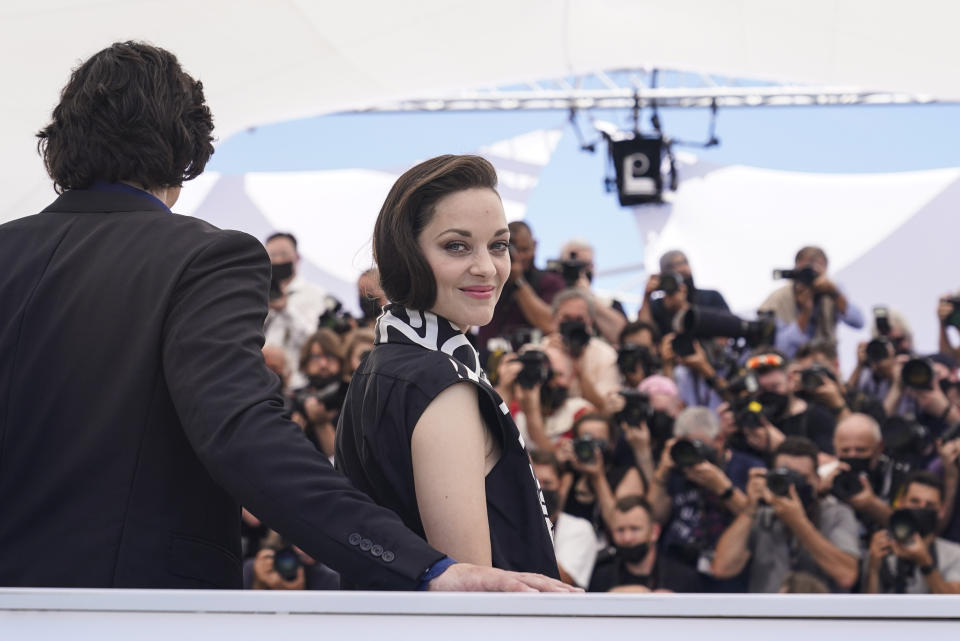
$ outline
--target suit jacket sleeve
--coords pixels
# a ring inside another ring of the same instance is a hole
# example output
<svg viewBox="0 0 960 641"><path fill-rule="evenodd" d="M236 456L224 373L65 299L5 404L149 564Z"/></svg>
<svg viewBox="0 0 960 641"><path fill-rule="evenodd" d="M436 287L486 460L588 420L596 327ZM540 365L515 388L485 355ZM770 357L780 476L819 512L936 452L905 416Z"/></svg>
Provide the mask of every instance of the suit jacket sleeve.
<svg viewBox="0 0 960 641"><path fill-rule="evenodd" d="M283 405L276 376L265 367L261 351L269 278L269 262L261 244L246 233L220 231L188 261L180 276L166 318L162 344L164 373L179 418L195 452L213 478L244 506L318 560L328 564L358 586L379 589L413 589L424 571L443 556L406 528L395 514L378 506L341 476L301 433L297 425L283 418Z"/></svg>

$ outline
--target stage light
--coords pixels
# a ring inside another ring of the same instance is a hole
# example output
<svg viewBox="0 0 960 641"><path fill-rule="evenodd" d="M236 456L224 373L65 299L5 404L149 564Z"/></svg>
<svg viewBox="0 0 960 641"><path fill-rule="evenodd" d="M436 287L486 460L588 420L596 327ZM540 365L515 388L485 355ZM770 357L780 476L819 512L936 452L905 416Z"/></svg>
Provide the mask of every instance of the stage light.
<svg viewBox="0 0 960 641"><path fill-rule="evenodd" d="M661 202L663 189L662 160L665 149L665 143L662 137L647 137L635 134L633 138L618 140L609 139L609 151L615 171L617 192L621 206L630 206L648 203Z"/></svg>

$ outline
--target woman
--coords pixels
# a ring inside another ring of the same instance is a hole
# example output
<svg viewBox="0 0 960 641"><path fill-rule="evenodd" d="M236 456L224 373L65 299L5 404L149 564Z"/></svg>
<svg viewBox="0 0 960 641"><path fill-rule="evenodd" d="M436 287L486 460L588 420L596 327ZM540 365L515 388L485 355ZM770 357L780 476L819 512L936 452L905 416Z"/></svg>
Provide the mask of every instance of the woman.
<svg viewBox="0 0 960 641"><path fill-rule="evenodd" d="M299 364L300 371L307 380L307 385L293 393L294 411L292 418L302 426L309 440L326 456L332 460L334 449L335 427L340 409L346 396L347 382L343 380L344 362L342 340L333 330L322 328L308 338L302 348Z"/></svg>
<svg viewBox="0 0 960 641"><path fill-rule="evenodd" d="M515 424L481 368L478 355L464 333L471 327L488 323L510 269L509 234L492 165L477 156L441 156L415 166L398 179L388 195L376 222L373 244L385 294L391 302L377 321L375 346L353 375L337 432L336 465L361 489L381 505L388 506L433 546L458 561L559 577L544 504Z"/></svg>

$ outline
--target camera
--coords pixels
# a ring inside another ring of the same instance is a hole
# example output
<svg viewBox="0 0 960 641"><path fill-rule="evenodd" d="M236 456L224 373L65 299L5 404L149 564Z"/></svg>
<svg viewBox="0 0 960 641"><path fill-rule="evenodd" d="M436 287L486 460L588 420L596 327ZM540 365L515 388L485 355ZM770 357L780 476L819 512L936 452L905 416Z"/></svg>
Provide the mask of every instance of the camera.
<svg viewBox="0 0 960 641"><path fill-rule="evenodd" d="M738 429L743 430L747 430L759 428L763 425L763 405L753 397L747 397L736 401L730 406L734 414L734 422Z"/></svg>
<svg viewBox="0 0 960 641"><path fill-rule="evenodd" d="M789 490L790 486L796 487L799 493L800 488L807 485L807 481L803 474L789 468L783 467L777 467L767 473L766 478L767 486L771 493L777 496L784 497L789 496Z"/></svg>
<svg viewBox="0 0 960 641"><path fill-rule="evenodd" d="M888 529L892 537L901 544L908 544L916 533L923 537L935 531L937 523L937 515L935 511L928 509L902 508L893 512L889 520Z"/></svg>
<svg viewBox="0 0 960 641"><path fill-rule="evenodd" d="M829 379L834 381L834 375L829 369L822 365L818 364L814 365L800 372L800 386L802 391L809 393L814 392L824 384Z"/></svg>
<svg viewBox="0 0 960 641"><path fill-rule="evenodd" d="M537 386L546 384L552 377L552 369L547 355L543 351L537 350L529 350L519 354L518 359L522 367L516 378L517 383L524 389L532 389Z"/></svg>
<svg viewBox="0 0 960 641"><path fill-rule="evenodd" d="M693 337L702 338L724 337L745 339L746 343L751 346L772 345L776 334L776 322L771 315L764 315L753 321L748 321L730 313L714 309L697 306L692 306L681 313L678 322L681 334L687 334Z"/></svg>
<svg viewBox="0 0 960 641"><path fill-rule="evenodd" d="M623 422L631 426L638 426L652 416L652 409L649 404L649 398L647 394L628 388L619 392L625 401L625 407L614 417L619 421Z"/></svg>
<svg viewBox="0 0 960 641"><path fill-rule="evenodd" d="M915 389L933 389L934 372L932 363L929 359L923 358L912 358L904 364L901 371L901 379L906 386Z"/></svg>
<svg viewBox="0 0 960 641"><path fill-rule="evenodd" d="M618 348L617 359L617 365L620 372L625 376L634 373L639 365L642 367L645 375L651 374L655 368L654 358L647 347L631 343L627 343Z"/></svg>
<svg viewBox="0 0 960 641"><path fill-rule="evenodd" d="M295 393L294 398L294 409L302 414L306 417L305 403L308 398L314 398L325 407L328 412L334 412L339 411L342 406L344 399L342 392L340 383L335 381L319 389L309 387L302 389Z"/></svg>
<svg viewBox="0 0 960 641"><path fill-rule="evenodd" d="M353 318L351 314L343 309L341 302L333 296L328 295L324 297L324 310L318 319L318 329L326 328L331 330L340 335L344 335L352 330L353 326L351 322Z"/></svg>
<svg viewBox="0 0 960 641"><path fill-rule="evenodd" d="M879 335L883 336L887 336L890 334L891 328L889 317L889 311L887 307L883 306L877 306L873 308L875 324Z"/></svg>
<svg viewBox="0 0 960 641"><path fill-rule="evenodd" d="M292 546L287 546L276 551L273 560L273 569L286 581L292 581L297 578L297 574L299 569L302 565L300 558Z"/></svg>
<svg viewBox="0 0 960 641"><path fill-rule="evenodd" d="M839 499L843 501L849 501L849 499L863 491L863 486L861 477L856 471L850 470L844 470L835 476L832 486L831 493Z"/></svg>
<svg viewBox="0 0 960 641"><path fill-rule="evenodd" d="M673 272L664 272L659 275L657 291L661 291L666 295L672 294L679 290L684 281L680 275Z"/></svg>
<svg viewBox="0 0 960 641"><path fill-rule="evenodd" d="M579 280L584 271L588 267L588 263L577 259L574 251L569 259L555 260L551 260L547 261L547 270L557 273L561 276L568 288L574 286Z"/></svg>
<svg viewBox="0 0 960 641"><path fill-rule="evenodd" d="M578 461L582 463L593 463L596 459L596 450L601 447L601 441L589 435L585 435L573 439L573 445L574 453Z"/></svg>
<svg viewBox="0 0 960 641"><path fill-rule="evenodd" d="M716 451L708 444L698 440L684 439L679 439L673 445L670 450L670 456L676 466L681 469L692 467L702 462L707 461L714 462L716 459Z"/></svg>
<svg viewBox="0 0 960 641"><path fill-rule="evenodd" d="M773 270L773 280L787 279L796 281L808 286L812 284L819 275L812 267L806 267L799 269L777 269Z"/></svg>
<svg viewBox="0 0 960 641"><path fill-rule="evenodd" d="M671 344L675 355L681 357L692 356L696 351L693 337L688 334L677 334L672 340Z"/></svg>
<svg viewBox="0 0 960 641"><path fill-rule="evenodd" d="M925 456L933 446L934 442L933 436L929 430L917 421L898 415L890 417L883 422L881 429L885 450L888 456L897 461L912 462Z"/></svg>
<svg viewBox="0 0 960 641"><path fill-rule="evenodd" d="M866 347L866 359L868 364L874 364L883 361L895 353L891 341L887 338L881 337L869 341Z"/></svg>
<svg viewBox="0 0 960 641"><path fill-rule="evenodd" d="M580 355L583 351L590 339L590 335L587 330L586 325L582 320L564 320L559 325L559 331L566 346L575 357Z"/></svg>

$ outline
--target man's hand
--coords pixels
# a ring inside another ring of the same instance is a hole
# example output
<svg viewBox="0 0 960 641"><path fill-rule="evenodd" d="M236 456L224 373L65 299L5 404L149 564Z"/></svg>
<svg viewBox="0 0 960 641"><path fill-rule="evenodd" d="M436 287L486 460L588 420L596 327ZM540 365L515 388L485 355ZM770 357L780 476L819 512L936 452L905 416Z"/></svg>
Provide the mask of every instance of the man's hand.
<svg viewBox="0 0 960 641"><path fill-rule="evenodd" d="M532 388L528 389L521 386L517 386L516 391L516 397L522 409L525 414L530 414L534 412L541 413L541 398L540 393L541 389L541 385L537 384Z"/></svg>
<svg viewBox="0 0 960 641"><path fill-rule="evenodd" d="M269 309L280 312L286 309L287 303L287 296L283 287L284 293L280 296L274 299L270 299L268 303Z"/></svg>
<svg viewBox="0 0 960 641"><path fill-rule="evenodd" d="M575 456L572 461L572 465L575 470L588 477L592 480L604 474L604 467L603 454L598 444L593 452L595 452L594 459L590 462L584 462Z"/></svg>
<svg viewBox="0 0 960 641"><path fill-rule="evenodd" d="M871 539L868 556L870 566L874 569L878 569L884 558L889 555L893 554L893 540L886 529L881 529L874 533Z"/></svg>
<svg viewBox="0 0 960 641"><path fill-rule="evenodd" d="M865 366L867 363L867 347L868 343L864 341L860 341L857 346L857 362L859 366Z"/></svg>
<svg viewBox="0 0 960 641"><path fill-rule="evenodd" d="M332 414L326 409L325 405L320 402L313 396L308 396L304 401L303 405L306 412L307 418L311 424L320 425L327 423L332 419Z"/></svg>
<svg viewBox="0 0 960 641"><path fill-rule="evenodd" d="M822 376L824 382L813 391L813 395L816 400L830 409L834 411L839 411L845 407L846 401L843 389L839 382L827 376Z"/></svg>
<svg viewBox="0 0 960 641"><path fill-rule="evenodd" d="M305 590L305 575L303 566L298 568L296 578L291 581L285 580L274 568L275 551L268 549L263 549L258 552L253 565L253 576L252 589L279 590Z"/></svg>
<svg viewBox="0 0 960 641"><path fill-rule="evenodd" d="M659 274L652 274L648 279L645 287L644 296L645 300L650 300L651 294L659 289L660 283Z"/></svg>
<svg viewBox="0 0 960 641"><path fill-rule="evenodd" d="M767 470L764 468L751 468L749 471L748 482L746 488L746 494L748 499L750 511L755 511L761 500L764 499L767 491L766 478Z"/></svg>
<svg viewBox="0 0 960 641"><path fill-rule="evenodd" d="M497 387L508 388L513 385L519 373L524 367L516 354L505 354L500 360L497 367Z"/></svg>
<svg viewBox="0 0 960 641"><path fill-rule="evenodd" d="M676 356L673 349L673 340L677 335L674 333L669 333L661 339L660 349L661 361L665 364L673 364L676 360Z"/></svg>
<svg viewBox="0 0 960 641"><path fill-rule="evenodd" d="M960 438L944 443L937 443L938 454L945 473L956 473L958 466L958 460L960 460Z"/></svg>
<svg viewBox="0 0 960 641"><path fill-rule="evenodd" d="M583 590L542 575L530 573L520 573L463 563L455 563L428 584L428 591L444 591L467 592L481 591L492 592L583 592Z"/></svg>
<svg viewBox="0 0 960 641"><path fill-rule="evenodd" d="M676 466L670 454L671 449L678 439L674 437L667 440L664 445L656 473L662 480L666 480L666 475Z"/></svg>
<svg viewBox="0 0 960 641"><path fill-rule="evenodd" d="M925 566L934 564L929 551L929 542L923 539L918 533L914 533L912 539L905 544L893 540L892 545L894 554L903 559L914 563L918 566Z"/></svg>
<svg viewBox="0 0 960 641"><path fill-rule="evenodd" d="M757 427L743 430L745 440L750 447L760 452L772 452L786 439L785 435L777 428L768 422L766 418L761 416L761 425Z"/></svg>
<svg viewBox="0 0 960 641"><path fill-rule="evenodd" d="M719 495L726 491L732 484L726 474L717 466L707 461L704 461L683 470L683 472L687 479L714 494Z"/></svg>
<svg viewBox="0 0 960 641"><path fill-rule="evenodd" d="M708 360L705 352L699 341L695 340L693 342L694 350L693 354L686 356L678 357L679 362L705 379L715 375L715 370Z"/></svg>
<svg viewBox="0 0 960 641"><path fill-rule="evenodd" d="M626 400L624 396L617 391L609 391L604 397L604 404L603 408L607 415L611 415L615 414L623 410L626 404Z"/></svg>
<svg viewBox="0 0 960 641"><path fill-rule="evenodd" d="M859 480L863 489L848 499L848 503L858 512L862 512L879 500L865 474L859 474Z"/></svg>
<svg viewBox="0 0 960 641"><path fill-rule="evenodd" d="M932 389L916 389L908 388L908 392L916 401L919 408L928 415L934 417L941 417L950 407L950 403L937 382L935 380Z"/></svg>
<svg viewBox="0 0 960 641"><path fill-rule="evenodd" d="M641 422L640 426L633 426L621 421L621 427L628 443L635 452L639 451L646 452L650 450L651 444L651 437L649 429L645 422Z"/></svg>
<svg viewBox="0 0 960 641"><path fill-rule="evenodd" d="M510 280L515 282L523 278L524 274L524 267L523 262L513 259L511 255L511 267Z"/></svg>
<svg viewBox="0 0 960 641"><path fill-rule="evenodd" d="M773 508L778 518L791 529L793 529L802 523L808 520L803 504L798 495L795 486L789 485L789 492L788 496L778 496L773 494L769 489L765 487L765 499Z"/></svg>
<svg viewBox="0 0 960 641"><path fill-rule="evenodd" d="M812 288L814 293L834 297L839 296L839 290L834 282L827 277L826 274L821 274L812 282Z"/></svg>
<svg viewBox="0 0 960 641"><path fill-rule="evenodd" d="M953 305L949 301L950 296L944 296L939 299L937 310L937 316L942 327L946 326L949 317L953 310Z"/></svg>

